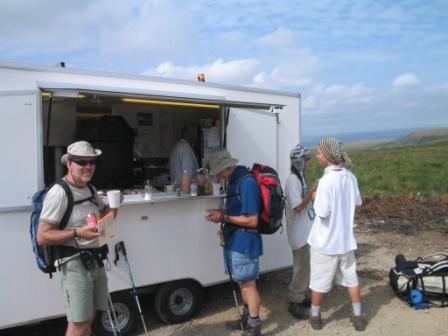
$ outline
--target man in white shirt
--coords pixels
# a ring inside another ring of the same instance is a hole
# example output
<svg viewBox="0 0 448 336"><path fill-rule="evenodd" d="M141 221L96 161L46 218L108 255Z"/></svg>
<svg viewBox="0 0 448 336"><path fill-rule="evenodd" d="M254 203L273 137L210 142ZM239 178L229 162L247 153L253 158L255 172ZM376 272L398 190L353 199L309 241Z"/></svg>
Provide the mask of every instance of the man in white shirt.
<svg viewBox="0 0 448 336"><path fill-rule="evenodd" d="M194 175L195 176L199 167L196 156L192 147L195 143L196 138L195 133L193 128L188 126L184 126L181 131L181 138L172 149L169 159L170 177L175 189L180 188L185 192L189 189L189 183ZM187 185L182 185L182 175L185 171L188 176L188 181L184 181Z"/></svg>
<svg viewBox="0 0 448 336"><path fill-rule="evenodd" d="M311 301L311 312L309 320L312 327L316 330L322 329L320 310L323 295L331 290L333 279L335 279L337 284L347 287L353 309L351 320L356 330L361 331L366 328L366 323L362 315L360 290L358 278L356 271L356 262L354 252L357 248L353 230L354 215L356 206L361 205L362 201L358 187L357 179L351 171L351 161L344 149L342 142L333 138L326 138L321 141L317 149L316 159L325 167L324 175L319 182L314 203L314 209L316 216L309 236L308 243L311 247L310 256L311 272L310 277Z"/></svg>

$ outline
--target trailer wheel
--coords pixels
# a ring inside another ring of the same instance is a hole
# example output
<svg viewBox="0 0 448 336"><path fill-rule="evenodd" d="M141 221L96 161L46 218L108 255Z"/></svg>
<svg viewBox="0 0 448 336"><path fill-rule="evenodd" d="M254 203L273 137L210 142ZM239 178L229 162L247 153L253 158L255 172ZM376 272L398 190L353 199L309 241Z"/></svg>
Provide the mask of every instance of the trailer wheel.
<svg viewBox="0 0 448 336"><path fill-rule="evenodd" d="M179 323L184 322L192 318L200 309L202 301L202 289L196 282L187 280L168 283L163 285L157 291L154 302L156 312L160 319L169 324Z"/></svg>
<svg viewBox="0 0 448 336"><path fill-rule="evenodd" d="M132 293L120 293L118 294L112 295L112 299L116 317L117 317L118 325L122 335L132 335L137 327L138 323L139 314L136 307L136 303L131 294ZM98 336L113 336L114 334L109 317L108 312L106 311L97 313L96 317L92 326L93 335Z"/></svg>

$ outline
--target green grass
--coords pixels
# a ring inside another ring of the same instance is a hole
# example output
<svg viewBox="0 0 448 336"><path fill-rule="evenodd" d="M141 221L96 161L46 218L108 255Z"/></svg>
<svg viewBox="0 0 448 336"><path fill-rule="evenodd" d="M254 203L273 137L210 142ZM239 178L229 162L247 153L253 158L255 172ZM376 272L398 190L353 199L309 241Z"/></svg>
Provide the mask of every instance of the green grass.
<svg viewBox="0 0 448 336"><path fill-rule="evenodd" d="M360 189L362 194L392 194L415 193L427 194L436 193L448 193L448 142L440 142L441 143L415 145L391 148L349 151L349 155L353 162L353 171L357 177ZM306 177L310 184L322 175L323 169L314 158Z"/></svg>

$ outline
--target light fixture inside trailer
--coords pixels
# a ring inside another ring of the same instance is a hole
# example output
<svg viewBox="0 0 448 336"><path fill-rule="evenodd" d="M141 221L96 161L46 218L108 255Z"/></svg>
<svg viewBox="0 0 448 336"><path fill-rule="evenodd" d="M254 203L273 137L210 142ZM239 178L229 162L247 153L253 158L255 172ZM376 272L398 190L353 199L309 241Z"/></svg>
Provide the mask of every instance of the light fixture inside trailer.
<svg viewBox="0 0 448 336"><path fill-rule="evenodd" d="M148 99L132 98L122 98L122 102L129 103L145 104L160 105L168 105L173 106L192 107L198 108L213 109L219 109L220 107L219 105L211 104L194 103L188 102L171 101L155 100Z"/></svg>

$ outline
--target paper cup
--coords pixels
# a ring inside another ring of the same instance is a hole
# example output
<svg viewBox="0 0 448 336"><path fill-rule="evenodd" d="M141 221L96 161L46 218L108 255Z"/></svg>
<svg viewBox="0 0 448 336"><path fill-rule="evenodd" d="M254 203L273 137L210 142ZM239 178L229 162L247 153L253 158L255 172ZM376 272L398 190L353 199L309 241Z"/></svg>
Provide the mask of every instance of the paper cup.
<svg viewBox="0 0 448 336"><path fill-rule="evenodd" d="M107 191L107 195L110 209L111 208L119 208L120 204L120 191L118 190L109 190L111 191Z"/></svg>

